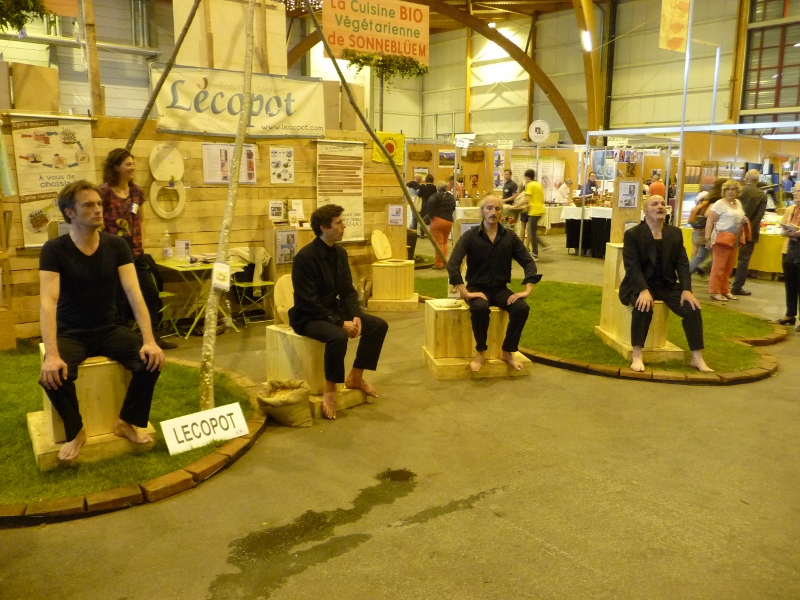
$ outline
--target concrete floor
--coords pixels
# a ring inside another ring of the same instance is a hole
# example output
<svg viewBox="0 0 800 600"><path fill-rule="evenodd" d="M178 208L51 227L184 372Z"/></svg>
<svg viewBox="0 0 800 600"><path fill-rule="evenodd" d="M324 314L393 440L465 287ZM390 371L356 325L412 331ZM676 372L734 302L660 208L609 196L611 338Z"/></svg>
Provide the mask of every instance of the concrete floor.
<svg viewBox="0 0 800 600"><path fill-rule="evenodd" d="M92 518L39 527L0 530L0 598L139 599L215 599L494 598L723 599L800 598L800 479L798 471L800 408L792 371L800 356L797 334L772 349L781 364L777 376L748 386L706 388L663 385L591 376L535 365L530 379L438 382L422 367L423 318L421 313L385 314L391 329L374 382L382 397L308 429L269 428L253 449L229 469L193 490L162 502ZM262 381L264 374L263 326L252 326L241 334L224 334L218 340L218 364ZM551 236L558 248L543 256L540 267L546 278L600 283L602 261L565 256L563 237ZM736 308L772 317L782 315L782 283L749 282L753 294ZM199 358L199 339L191 339L173 355Z"/></svg>

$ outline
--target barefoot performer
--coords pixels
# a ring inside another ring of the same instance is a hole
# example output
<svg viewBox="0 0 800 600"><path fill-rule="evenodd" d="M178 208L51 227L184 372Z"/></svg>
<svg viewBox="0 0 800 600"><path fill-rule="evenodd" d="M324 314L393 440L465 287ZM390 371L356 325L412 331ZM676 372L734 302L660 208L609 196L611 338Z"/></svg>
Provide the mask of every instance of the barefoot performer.
<svg viewBox="0 0 800 600"><path fill-rule="evenodd" d="M702 358L703 334L700 304L691 291L691 279L689 264L680 228L664 224L666 205L662 196L650 196L645 203L643 222L625 232L623 250L625 275L620 285L619 298L624 305L633 305L631 325L632 360L631 369L635 371L644 371L642 352L652 318L653 300L661 300L676 314L680 316L692 356L690 365L702 372L712 372Z"/></svg>
<svg viewBox="0 0 800 600"><path fill-rule="evenodd" d="M369 396L378 397L375 389L363 379L363 370L376 370L388 325L384 320L361 311L353 284L346 251L335 243L342 240L346 226L342 214L344 210L341 206L329 204L318 208L311 216L311 226L317 237L297 253L293 261L292 278L294 289L294 306L289 312L290 325L296 333L326 343L324 361L326 385L323 395L322 409L325 417L331 419L336 418L336 383L344 383L347 388L360 389ZM348 338L354 338L361 336L352 370L345 379L344 363Z"/></svg>
<svg viewBox="0 0 800 600"><path fill-rule="evenodd" d="M69 462L78 456L87 437L79 410L75 386L79 364L91 356L105 356L117 361L133 373L114 433L136 444L146 444L153 441L149 435L139 433L133 426L143 428L147 425L154 388L164 362L164 355L153 337L150 318L140 290L130 247L123 239L100 231L103 226L103 208L99 187L82 179L65 187L59 194L58 205L67 223L72 223L71 232L46 242L40 253L40 324L45 353L39 381L64 423L67 441L59 452L59 459ZM141 336L117 324L115 299L118 281L122 285L140 328Z"/></svg>
<svg viewBox="0 0 800 600"><path fill-rule="evenodd" d="M462 234L451 255L447 266L450 284L455 286L464 300L469 304L473 331L476 342L476 354L469 368L475 372L480 371L486 359L487 336L490 319L490 306L496 306L509 312L509 322L500 357L488 357L502 359L518 371L523 367L512 355L518 350L519 340L529 313L529 308L525 300L541 277L537 272L535 262L515 233L499 224L502 213L502 200L494 194L487 194L481 203L482 223ZM524 268L524 292L514 293L507 287L511 279L512 258ZM465 257L467 261L466 286L461 275L461 265Z"/></svg>

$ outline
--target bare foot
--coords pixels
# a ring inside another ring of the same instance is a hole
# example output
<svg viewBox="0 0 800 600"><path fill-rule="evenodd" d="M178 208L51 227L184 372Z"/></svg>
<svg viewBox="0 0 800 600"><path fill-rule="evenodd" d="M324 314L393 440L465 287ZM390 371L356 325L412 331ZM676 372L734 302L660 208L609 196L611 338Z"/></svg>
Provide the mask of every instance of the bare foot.
<svg viewBox="0 0 800 600"><path fill-rule="evenodd" d="M631 365L631 370L639 372L643 372L645 370L645 366L641 358L633 358Z"/></svg>
<svg viewBox="0 0 800 600"><path fill-rule="evenodd" d="M153 442L152 437L148 434L142 434L140 435L134 427L121 419L118 420L114 427L113 432L116 436L124 438L135 444L147 444Z"/></svg>
<svg viewBox="0 0 800 600"><path fill-rule="evenodd" d="M693 357L690 362L690 366L691 366L701 372L713 372L713 369L707 366L707 365L702 357Z"/></svg>
<svg viewBox="0 0 800 600"><path fill-rule="evenodd" d="M336 391L324 391L322 398L322 412L324 417L331 420L336 419L336 411L337 407L336 398Z"/></svg>
<svg viewBox="0 0 800 600"><path fill-rule="evenodd" d="M87 439L86 429L82 428L73 440L64 444L58 454L58 458L63 461L71 461L78 457L81 450Z"/></svg>
<svg viewBox="0 0 800 600"><path fill-rule="evenodd" d="M511 366L514 370L520 371L523 369L523 365L518 361L514 358L513 353L504 351L500 358Z"/></svg>
<svg viewBox="0 0 800 600"><path fill-rule="evenodd" d="M378 394L376 390L362 378L363 379L357 379L348 377L345 382L345 387L349 389L359 389L364 392L367 396L374 397L378 397Z"/></svg>
<svg viewBox="0 0 800 600"><path fill-rule="evenodd" d="M485 352L477 352L470 364L470 370L473 372L479 372L481 369L485 361Z"/></svg>

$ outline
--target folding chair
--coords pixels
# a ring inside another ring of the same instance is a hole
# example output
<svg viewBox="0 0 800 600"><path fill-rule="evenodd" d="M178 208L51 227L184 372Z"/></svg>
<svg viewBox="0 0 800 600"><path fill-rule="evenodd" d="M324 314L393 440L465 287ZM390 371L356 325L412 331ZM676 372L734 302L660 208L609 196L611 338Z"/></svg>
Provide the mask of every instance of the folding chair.
<svg viewBox="0 0 800 600"><path fill-rule="evenodd" d="M269 300L271 312L274 316L275 311L273 301L274 282L268 281L263 281L259 283L254 283L251 281L237 281L233 278L231 282L235 290L237 299L239 306L239 311L236 315L237 318L241 318L246 328L251 323L264 322L268 320L266 311L263 302L265 299ZM254 317L248 317L247 311L255 308L260 313L264 315L264 318ZM255 292L260 289L260 295L256 296Z"/></svg>

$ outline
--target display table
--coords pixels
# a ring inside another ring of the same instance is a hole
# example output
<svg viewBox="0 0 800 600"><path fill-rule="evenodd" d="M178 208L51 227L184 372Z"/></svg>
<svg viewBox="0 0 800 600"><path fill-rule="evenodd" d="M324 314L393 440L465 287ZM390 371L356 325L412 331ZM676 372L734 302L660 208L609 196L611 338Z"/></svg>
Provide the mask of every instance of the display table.
<svg viewBox="0 0 800 600"><path fill-rule="evenodd" d="M566 249L578 249L580 236L581 215L584 211L584 230L582 252L591 251L591 256L595 258L605 258L605 246L610 240L612 208L605 207L563 207L563 215L566 231Z"/></svg>
<svg viewBox="0 0 800 600"><path fill-rule="evenodd" d="M545 206L545 212L539 224L545 228L546 234L551 229L552 225L557 224L564 223L563 212L565 208L564 206Z"/></svg>
<svg viewBox="0 0 800 600"><path fill-rule="evenodd" d="M761 233L755 247L749 263L749 270L762 272L772 274L782 274L782 247L786 238L778 234L771 234ZM692 228L682 227L684 246L687 252L687 255L691 261L693 250L693 246L691 241L692 235Z"/></svg>

